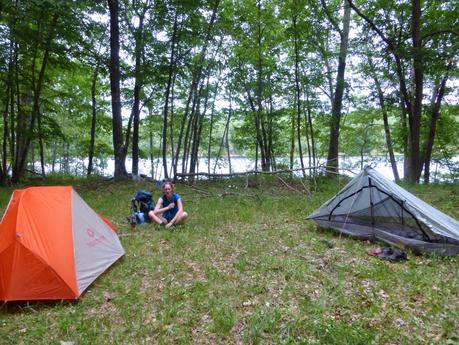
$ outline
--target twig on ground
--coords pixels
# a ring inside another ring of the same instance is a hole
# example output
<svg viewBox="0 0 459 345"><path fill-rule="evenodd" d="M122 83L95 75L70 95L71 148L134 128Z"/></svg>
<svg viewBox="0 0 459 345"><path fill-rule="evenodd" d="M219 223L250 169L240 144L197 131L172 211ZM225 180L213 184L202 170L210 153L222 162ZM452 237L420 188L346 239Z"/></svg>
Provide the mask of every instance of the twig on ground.
<svg viewBox="0 0 459 345"><path fill-rule="evenodd" d="M260 197L256 194L247 194L241 193L229 192L225 192L218 195L218 196L222 197L229 196L234 196L249 197L258 198Z"/></svg>
<svg viewBox="0 0 459 345"><path fill-rule="evenodd" d="M296 189L285 182L280 176L276 175L277 178L288 188L292 190L301 194L303 194L302 192L297 189Z"/></svg>
<svg viewBox="0 0 459 345"><path fill-rule="evenodd" d="M204 194L207 196L212 196L212 193L209 192L198 188L195 186L191 184L185 183L187 186L199 193Z"/></svg>
<svg viewBox="0 0 459 345"><path fill-rule="evenodd" d="M313 195L312 194L309 189L305 184L301 178L300 180L301 184L303 185L304 189L309 196Z"/></svg>

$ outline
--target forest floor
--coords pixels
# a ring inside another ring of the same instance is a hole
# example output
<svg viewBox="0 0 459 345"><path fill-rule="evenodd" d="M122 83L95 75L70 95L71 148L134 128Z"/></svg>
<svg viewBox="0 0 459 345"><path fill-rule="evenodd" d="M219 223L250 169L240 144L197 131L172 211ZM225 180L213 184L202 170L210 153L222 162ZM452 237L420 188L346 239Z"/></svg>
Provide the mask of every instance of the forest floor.
<svg viewBox="0 0 459 345"><path fill-rule="evenodd" d="M408 251L408 262L393 263L369 256L366 251L381 245L338 235L332 231L321 229L304 218L337 192L348 181L322 180L316 184L298 179L270 177L199 182L192 184L178 183L176 187L190 216L186 224L169 230L149 223L132 229L125 219L129 214L130 199L137 189L152 190L156 200L160 192L156 184L145 182L84 181L80 180L54 181L53 184L72 184L86 202L116 225L126 255L95 281L77 303L9 303L0 310L0 344L305 344L459 344L459 257L417 256ZM446 185L408 187L410 191L455 218L459 219L459 186ZM5 210L12 188L1 188L0 193L0 209Z"/></svg>

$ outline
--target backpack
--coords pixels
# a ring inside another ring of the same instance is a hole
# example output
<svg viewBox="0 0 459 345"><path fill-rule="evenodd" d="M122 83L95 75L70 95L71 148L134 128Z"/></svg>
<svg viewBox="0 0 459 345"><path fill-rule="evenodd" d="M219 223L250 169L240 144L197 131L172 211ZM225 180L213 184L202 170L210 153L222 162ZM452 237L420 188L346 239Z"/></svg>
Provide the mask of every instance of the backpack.
<svg viewBox="0 0 459 345"><path fill-rule="evenodd" d="M148 215L148 212L154 209L154 203L152 197L152 193L142 190L138 190L134 195L131 201L131 211L132 215L128 219L129 223L133 226L147 222L150 222L150 219Z"/></svg>

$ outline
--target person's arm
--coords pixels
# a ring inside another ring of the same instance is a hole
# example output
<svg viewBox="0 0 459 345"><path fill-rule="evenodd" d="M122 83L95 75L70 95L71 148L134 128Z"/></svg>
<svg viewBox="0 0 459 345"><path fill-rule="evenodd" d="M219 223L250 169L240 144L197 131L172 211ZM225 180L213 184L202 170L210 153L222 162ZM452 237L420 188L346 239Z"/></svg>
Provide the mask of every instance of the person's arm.
<svg viewBox="0 0 459 345"><path fill-rule="evenodd" d="M154 212L157 216L158 215L174 207L175 204L174 203L170 203L168 206L164 207L162 207L163 205L163 199L160 197L158 200L158 201L155 206Z"/></svg>
<svg viewBox="0 0 459 345"><path fill-rule="evenodd" d="M177 200L177 204L178 210L175 216L174 217L168 224L170 226L174 224L175 224L176 220L181 218L183 214L183 205L181 199L181 198Z"/></svg>

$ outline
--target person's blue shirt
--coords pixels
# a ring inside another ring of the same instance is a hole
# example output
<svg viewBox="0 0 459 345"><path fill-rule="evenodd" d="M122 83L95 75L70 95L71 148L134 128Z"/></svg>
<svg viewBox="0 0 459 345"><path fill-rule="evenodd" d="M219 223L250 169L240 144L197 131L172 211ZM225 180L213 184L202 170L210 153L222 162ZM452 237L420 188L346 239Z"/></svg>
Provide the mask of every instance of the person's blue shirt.
<svg viewBox="0 0 459 345"><path fill-rule="evenodd" d="M170 203L174 203L176 205L171 209L166 211L161 215L169 222L174 218L178 211L178 200L180 200L180 195L176 193L173 193L172 200L169 201L165 196L161 196L162 202L163 203L162 207L167 207Z"/></svg>

